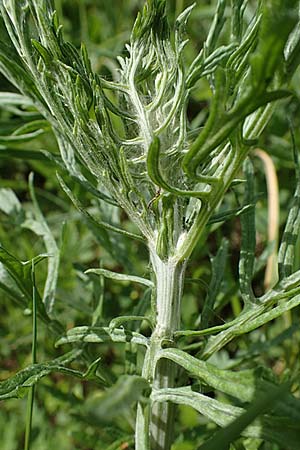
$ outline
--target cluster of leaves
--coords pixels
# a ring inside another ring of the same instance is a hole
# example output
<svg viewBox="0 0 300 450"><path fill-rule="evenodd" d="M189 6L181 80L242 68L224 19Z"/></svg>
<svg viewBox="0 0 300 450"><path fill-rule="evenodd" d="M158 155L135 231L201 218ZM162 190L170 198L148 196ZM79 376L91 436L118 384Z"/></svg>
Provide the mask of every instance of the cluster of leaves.
<svg viewBox="0 0 300 450"><path fill-rule="evenodd" d="M226 1L220 1L200 54L184 46L183 35L190 7L175 22L176 37L171 41L163 1L148 1L143 12L136 20L127 51L120 60L120 76L107 76L109 64L101 76L93 71L85 46L79 51L65 40L51 1L24 0L20 1L2 0L0 69L20 93L1 93L1 158L14 157L30 161L27 166L44 176L57 199L42 197L38 205L31 175L29 182L30 200L22 205L12 190L3 187L0 192L2 217L8 222L1 225L0 270L0 287L3 293L3 311L19 322L26 322L25 335L30 333L29 321L12 304L30 313L34 294L40 326L39 340L46 363L34 363L0 384L0 399L23 397L39 380L38 409L42 414L33 448L55 448L133 448L134 411L129 407L149 394L149 383L140 376L143 357L153 322L150 300L153 283L143 277L147 269L147 256L140 232L150 241L158 229L161 240L155 244L161 257L174 251L181 232L198 231L193 226L196 220L205 224L190 270L193 284L187 285L183 316L184 328L175 334L177 348L161 349L155 358L171 360L183 369L177 387L151 391L151 401L183 404L175 448L224 448L240 437L232 448L297 448L300 416L297 355L299 348L296 306L300 304L299 265L295 257L300 224L299 172L296 168L296 189L279 252L279 284L259 297L254 295L252 285L257 263L264 263L264 255L255 261L255 192L252 163L244 164L245 183L234 186L232 182L255 138L259 137L274 111L274 100L291 96L286 88L297 84L295 71L299 57L299 21L294 13L297 2L266 1L252 14L252 2L233 1L228 30ZM237 224L238 214L242 223L242 248L239 266L240 280L238 289L234 274L237 267L225 268L229 257L229 241L220 237ZM71 439L57 432L57 441L43 429L63 402L72 414L59 416L60 425L68 423ZM208 107L199 110L197 119L189 122L185 111L191 98L204 97L209 89L209 116L199 134ZM262 142L292 147L281 112L273 119L284 125L280 136L274 131L261 137ZM18 448L13 431L14 413L0 415L5 431L3 441L7 448ZM46 343L51 332L58 346L72 343L75 349L59 358ZM99 255L107 268L141 275L127 277L103 268L83 273L87 268L99 264ZM271 370L262 370L259 365L271 366L281 358L286 366L277 379ZM299 108L299 90L295 87L295 98L286 100L285 106L295 115ZM81 215L76 213L59 191L54 169L60 172L60 184ZM295 150L295 158L277 153L279 168L289 161L290 168L298 164ZM209 268L206 259L211 238L218 248ZM220 212L215 211L228 185L231 189ZM27 243L29 231L39 238L33 249ZM171 232L175 209L181 228ZM211 429L211 423L225 428L226 434L220 431L209 441L216 428ZM179 255L186 258L195 246L195 241ZM35 284L32 273L37 264L42 268ZM60 373L74 376L74 384L58 377ZM200 6L195 8L195 23L204 12ZM188 407L198 411L205 420L194 417ZM134 223L129 222L116 205L122 207ZM235 198L244 192L244 201L237 205ZM104 278L112 280L103 294ZM28 350L28 344L21 341L16 346ZM92 380L91 387L85 392L86 380ZM83 10L87 12L90 6L81 1ZM194 429L186 425L191 415ZM57 341L66 327L71 329ZM17 249L14 243L16 238L21 239ZM288 393L291 384L296 396ZM227 322L219 325L219 315ZM58 141L58 154L52 132ZM187 67L183 54L187 60L194 61ZM36 285L44 287L42 296ZM29 362L18 356L22 365ZM70 385L74 391L67 396ZM38 192L45 195L44 186Z"/></svg>

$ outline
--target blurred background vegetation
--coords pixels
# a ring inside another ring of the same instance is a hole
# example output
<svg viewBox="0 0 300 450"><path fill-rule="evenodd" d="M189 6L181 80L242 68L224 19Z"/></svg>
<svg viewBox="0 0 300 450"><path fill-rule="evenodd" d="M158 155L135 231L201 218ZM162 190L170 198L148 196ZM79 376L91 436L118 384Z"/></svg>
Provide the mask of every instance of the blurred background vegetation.
<svg viewBox="0 0 300 450"><path fill-rule="evenodd" d="M0 113L0 243L12 254L24 262L45 251L43 239L24 225L34 214L34 208L29 194L28 179L30 172L34 172L34 186L39 205L57 241L61 246L61 257L55 313L67 328L90 323L94 304L100 299L103 324L107 325L113 317L130 313L134 310L143 313L150 307L150 293L138 285L107 280L103 282L99 277L85 275L83 270L100 265L111 270L139 275L148 274L148 255L142 243L116 238L116 252L106 251L101 234L88 226L61 189L56 176L57 167L41 153L31 153L36 150L45 149L56 155L58 148L50 130L23 145L2 143L1 136L10 134L20 126L40 116L29 108L3 104ZM38 384L34 412L34 450L73 450L134 449L130 417L118 417L113 424L91 424L78 408L86 398L97 398L102 392L97 384L72 379L59 374L46 377ZM126 52L125 46L137 12L144 4L143 0L55 0L66 38L79 47L82 41L86 43L95 70L110 79L115 76L118 65L116 57ZM230 252L213 324L220 324L236 316L241 308L236 280L240 245L240 223L237 217L208 227L206 237L198 244L188 269L182 312L183 327L192 328L197 323L211 274L210 258L215 255L223 236L230 241ZM244 368L260 365L268 367L283 378L299 371L299 307L293 311L269 325L236 340L214 357L214 363L220 367L233 367L237 364ZM292 199L295 184L290 117L295 131L295 144L300 144L300 76L299 70L292 81L296 95L280 103L270 124L261 138L259 146L272 156L279 180L280 234ZM31 318L0 288L0 380L5 379L31 362ZM264 265L266 261L267 237L267 191L264 171L260 159L253 157L256 173L257 276L254 282L255 293L263 294ZM26 398L19 400L10 400L0 405L0 449L5 450L20 450L23 444L26 410ZM194 450L201 444L208 422L188 407L180 407L176 420L178 437L173 450ZM192 61L201 47L215 9L215 1L202 0L197 2L188 25L189 43L185 55L187 65ZM131 370L127 358L124 366L124 346L104 345L91 347L94 356L101 355L107 379L113 381L122 373ZM188 107L189 127L196 129L205 121L208 113L210 93L208 84L202 80L193 91ZM62 354L62 348L55 349L53 337L41 322L38 329L38 361L46 361ZM85 206L97 216L98 202L70 178L66 180ZM236 207L242 200L243 187L239 184L229 192L220 211ZM185 0L170 0L167 5L170 21L192 2ZM46 276L47 261L41 261L37 271L37 287L42 291ZM4 78L0 78L0 91L16 91ZM125 229L131 230L132 226L124 214L117 218ZM300 269L300 240L298 239L296 266ZM6 196L13 196L15 208L7 207ZM193 346L197 354L197 342L190 338L183 344ZM278 450L277 445L263 444L262 449ZM250 13L257 3L250 1L248 9ZM117 214L113 207L111 214ZM143 332L148 332L145 324Z"/></svg>

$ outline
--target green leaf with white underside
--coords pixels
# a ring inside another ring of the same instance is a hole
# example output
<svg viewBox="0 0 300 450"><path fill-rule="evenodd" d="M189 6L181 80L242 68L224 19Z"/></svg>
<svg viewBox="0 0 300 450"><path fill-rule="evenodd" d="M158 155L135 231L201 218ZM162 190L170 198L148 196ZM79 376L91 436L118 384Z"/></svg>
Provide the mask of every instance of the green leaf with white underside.
<svg viewBox="0 0 300 450"><path fill-rule="evenodd" d="M185 369L189 374L196 377L209 386L230 396L234 397L243 402L252 402L257 395L263 395L267 392L274 386L272 373L266 369L259 367L255 369L250 369L238 371L232 371L218 368L211 364L189 355L183 351L175 348L161 350L157 356L158 359L163 358L169 359ZM283 414L289 416L297 421L300 421L300 402L295 399L291 394L287 394L284 400L280 401L278 405L277 415Z"/></svg>
<svg viewBox="0 0 300 450"><path fill-rule="evenodd" d="M274 386L270 388L263 395L257 396L247 409L238 417L223 429L219 431L198 449L201 450L216 450L220 448L229 449L230 444L240 437L240 433L246 436L253 435L250 437L260 437L267 441L274 442L282 446L290 448L295 448L297 436L300 430L299 424L291 421L289 417L279 417L272 421L272 409L277 405L280 400L284 401L285 395L287 395L288 389L287 385L283 385L279 386ZM258 428L257 432L253 434L249 426L259 415ZM278 433L278 423L280 420L285 423L285 434ZM268 413L269 417L261 417L263 413ZM287 434L290 438L285 438Z"/></svg>
<svg viewBox="0 0 300 450"><path fill-rule="evenodd" d="M220 369L204 361L198 359L190 355L179 349L173 348L169 349L163 349L157 354L157 359L166 358L171 360L188 371L188 373L198 378L210 386L225 393L244 401L249 401L253 398L258 380L264 375L263 369L251 370L253 369L236 372Z"/></svg>
<svg viewBox="0 0 300 450"><path fill-rule="evenodd" d="M105 278L112 279L118 281L124 281L137 283L142 284L149 287L153 287L153 282L144 278L141 277L124 274L122 274L114 272L104 269L99 268L97 269L89 269L84 273L95 273L95 274L104 276Z"/></svg>
<svg viewBox="0 0 300 450"><path fill-rule="evenodd" d="M245 310L237 319L223 326L223 330L219 327L214 331L222 331L218 335L210 337L202 353L202 357L206 359L216 352L218 351L236 337L254 330L280 316L285 312L297 307L300 303L299 286L289 292L276 295L274 296L273 300L270 295L269 301L274 303L280 300L282 300L279 305L271 308L273 306L267 303L262 305L257 305ZM209 329L207 329L201 334L208 334ZM213 326L210 331L214 333Z"/></svg>
<svg viewBox="0 0 300 450"><path fill-rule="evenodd" d="M74 350L52 361L46 362L47 363L34 364L25 368L12 377L4 381L0 382L0 400L3 400L11 398L21 398L26 394L29 388L35 384L42 378L54 372L58 372L82 378L81 372L66 367L66 365L78 358L82 352L81 350Z"/></svg>
<svg viewBox="0 0 300 450"><path fill-rule="evenodd" d="M120 316L115 318L111 320L109 324L109 328L112 330L119 327L124 323L133 322L139 321L140 322L146 321L151 328L153 329L153 324L149 317L143 316L131 315L133 316Z"/></svg>
<svg viewBox="0 0 300 450"><path fill-rule="evenodd" d="M300 304L300 270L290 276L279 283L271 290L258 299L256 303L245 307L240 315L230 322L201 330L184 330L175 332L175 337L186 336L197 336L212 335L222 331L218 335L210 337L202 353L202 358L207 359L214 353L219 350L225 345L237 336L247 333L265 324L279 316L286 311L296 307Z"/></svg>
<svg viewBox="0 0 300 450"><path fill-rule="evenodd" d="M130 331L123 329L111 329L108 327L95 327L81 326L69 330L66 335L62 337L56 342L56 346L69 343L80 342L94 343L113 342L125 343L130 342L134 344L139 344L144 346L148 346L148 339L144 336L138 333Z"/></svg>
<svg viewBox="0 0 300 450"><path fill-rule="evenodd" d="M300 428L299 422L297 417L291 417L288 410L284 414L280 414L280 409L278 405L278 415L264 415L259 420L255 420L255 418L265 412L266 407L270 410L274 403L279 402L284 405L284 396L287 395L286 387L272 386L264 395L260 397L246 409L228 404L206 396L198 392L193 391L191 387L171 388L162 389L153 391L151 395L151 400L161 402L169 401L178 404L187 405L193 408L201 414L224 429L219 431L218 430L210 444L204 444L203 449L217 450L225 448L227 441L231 442L241 435L246 437L259 438L282 445L286 446L291 449L297 448L297 445ZM280 421L283 421L288 431L283 437L280 427ZM282 398L277 394L282 394ZM208 447L205 445L213 445Z"/></svg>

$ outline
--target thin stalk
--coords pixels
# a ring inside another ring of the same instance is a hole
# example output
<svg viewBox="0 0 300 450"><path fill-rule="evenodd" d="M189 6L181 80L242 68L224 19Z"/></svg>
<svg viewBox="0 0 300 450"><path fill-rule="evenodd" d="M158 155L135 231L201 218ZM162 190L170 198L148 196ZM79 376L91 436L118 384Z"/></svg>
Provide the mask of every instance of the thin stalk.
<svg viewBox="0 0 300 450"><path fill-rule="evenodd" d="M163 262L153 250L151 253L151 261L156 281L156 326L150 340L150 345L146 353L143 367L142 376L148 380L152 385L153 389L173 387L176 373L176 366L170 361L160 360L155 367L156 355L163 347L172 347L174 344L174 333L180 329L180 311L184 277L186 262L179 262L173 258ZM174 405L169 403L155 403L146 405L139 404L137 411L136 431L135 435L136 445L136 450L165 450L170 450L172 442L174 418Z"/></svg>
<svg viewBox="0 0 300 450"><path fill-rule="evenodd" d="M35 276L35 272L34 261L32 261L32 286L33 284L32 299L33 302L32 307L32 364L35 364L37 361L37 316L36 297ZM31 438L32 423L35 385L34 385L29 388L29 392L27 402L27 411L26 424L25 437L24 450L30 450Z"/></svg>
<svg viewBox="0 0 300 450"><path fill-rule="evenodd" d="M278 280L278 272L277 261L278 245L279 223L279 195L278 180L274 163L269 155L264 151L260 149L256 149L254 153L263 162L267 184L268 202L268 243L273 245L273 249L268 258L265 272L264 285L266 291L272 288Z"/></svg>

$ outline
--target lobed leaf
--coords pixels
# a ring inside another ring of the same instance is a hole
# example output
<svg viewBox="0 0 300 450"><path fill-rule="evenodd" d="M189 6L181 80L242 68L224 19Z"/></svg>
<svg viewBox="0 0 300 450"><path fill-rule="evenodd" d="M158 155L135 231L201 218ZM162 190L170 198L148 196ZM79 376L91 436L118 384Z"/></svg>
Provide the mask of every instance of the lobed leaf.
<svg viewBox="0 0 300 450"><path fill-rule="evenodd" d="M285 416L282 414L277 417L273 415L274 407L279 402L283 404L288 391L286 385L270 387L264 394L255 396L255 400L246 409L225 403L219 401L192 390L191 387L171 388L160 389L152 392L151 397L152 401L164 402L169 401L177 404L188 405L218 425L223 428L218 431L207 441L199 448L205 450L213 450L229 448L229 444L241 436L255 438L260 438L292 450L297 447L298 434L300 429L297 420L289 415ZM279 426L281 420L285 425L284 430Z"/></svg>
<svg viewBox="0 0 300 450"><path fill-rule="evenodd" d="M70 363L77 358L83 352L80 350L74 350L52 361L46 363L34 364L22 370L7 380L0 382L0 400L4 400L12 398L22 398L27 393L28 389L37 383L42 378L54 372L58 372L82 378L81 372L66 367L66 365Z"/></svg>

